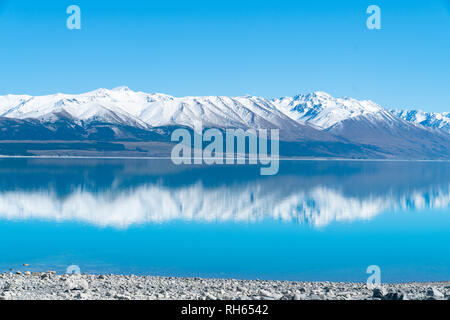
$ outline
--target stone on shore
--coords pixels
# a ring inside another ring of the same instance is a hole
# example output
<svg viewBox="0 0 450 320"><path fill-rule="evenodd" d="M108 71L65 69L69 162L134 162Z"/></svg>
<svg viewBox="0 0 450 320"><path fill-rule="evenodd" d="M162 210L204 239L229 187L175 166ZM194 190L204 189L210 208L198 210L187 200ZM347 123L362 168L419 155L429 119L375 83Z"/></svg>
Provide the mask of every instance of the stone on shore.
<svg viewBox="0 0 450 320"><path fill-rule="evenodd" d="M415 300L425 300L430 299L441 300L450 298L450 288L449 283L384 284L382 287L371 290L363 283L298 282L286 281L248 281L228 279L211 279L138 276L100 275L57 275L53 272L43 273L28 273L20 274L5 273L0 276L0 300L149 300L176 300L180 299L187 300L402 300L406 299Z"/></svg>

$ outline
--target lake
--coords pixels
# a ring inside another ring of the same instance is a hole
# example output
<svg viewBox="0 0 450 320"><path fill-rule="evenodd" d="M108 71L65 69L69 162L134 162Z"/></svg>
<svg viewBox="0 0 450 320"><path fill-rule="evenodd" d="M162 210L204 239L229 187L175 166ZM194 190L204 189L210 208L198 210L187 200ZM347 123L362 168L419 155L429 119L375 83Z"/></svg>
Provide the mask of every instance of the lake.
<svg viewBox="0 0 450 320"><path fill-rule="evenodd" d="M51 269L63 274L69 265L78 265L83 273L125 274L304 281L344 281L365 282L368 276L365 269L372 265L380 266L382 282L431 281L450 280L450 162L356 161L281 161L279 174L275 176L260 176L259 166L175 166L168 160L120 159L6 159L0 159L0 272L15 270L45 271Z"/></svg>

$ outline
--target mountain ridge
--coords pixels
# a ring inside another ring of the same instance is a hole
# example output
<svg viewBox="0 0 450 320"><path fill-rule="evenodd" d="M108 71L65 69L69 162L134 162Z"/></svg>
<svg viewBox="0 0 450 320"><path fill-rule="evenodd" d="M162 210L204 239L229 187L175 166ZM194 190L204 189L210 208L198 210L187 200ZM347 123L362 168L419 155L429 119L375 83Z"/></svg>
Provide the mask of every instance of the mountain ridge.
<svg viewBox="0 0 450 320"><path fill-rule="evenodd" d="M421 110L415 109L392 109L391 112L397 116L409 122L426 127L443 130L444 131L450 133L450 112L444 112L440 113L434 112L426 112Z"/></svg>
<svg viewBox="0 0 450 320"><path fill-rule="evenodd" d="M337 98L321 91L289 97L270 99L248 95L236 97L218 96L198 96L176 97L160 93L135 92L127 87L120 87L113 89L100 89L77 95L60 93L46 96L14 95L0 96L0 140L57 140L61 136L63 140L152 141L169 141L168 136L173 128L182 127L193 129L201 124L203 128L280 129L280 139L295 148L306 148L307 150L297 150L299 154L307 156L311 147L311 155L346 156L361 158L368 157L419 159L435 158L442 159L450 158L450 119L448 114L388 110L370 100L357 100L349 97Z"/></svg>

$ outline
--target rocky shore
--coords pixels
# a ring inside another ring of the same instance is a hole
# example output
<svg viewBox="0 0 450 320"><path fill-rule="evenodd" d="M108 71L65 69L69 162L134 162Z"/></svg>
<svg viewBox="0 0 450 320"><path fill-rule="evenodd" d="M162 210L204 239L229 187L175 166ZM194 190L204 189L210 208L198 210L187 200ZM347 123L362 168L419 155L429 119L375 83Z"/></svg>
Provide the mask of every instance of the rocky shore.
<svg viewBox="0 0 450 320"><path fill-rule="evenodd" d="M38 273L27 272L23 274L0 274L0 300L218 300L363 300L450 300L450 282L432 283L414 283L385 285L377 289L369 289L365 284L349 283L313 282L255 281L249 281L225 279L175 278L166 277L103 275L58 275L54 272Z"/></svg>

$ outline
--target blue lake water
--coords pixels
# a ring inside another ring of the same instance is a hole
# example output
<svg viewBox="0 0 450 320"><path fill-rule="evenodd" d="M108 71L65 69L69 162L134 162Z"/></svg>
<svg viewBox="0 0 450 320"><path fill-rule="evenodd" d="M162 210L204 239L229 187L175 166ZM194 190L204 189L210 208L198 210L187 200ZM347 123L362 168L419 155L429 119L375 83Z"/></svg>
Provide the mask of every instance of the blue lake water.
<svg viewBox="0 0 450 320"><path fill-rule="evenodd" d="M0 164L0 273L9 269L37 271L54 270L63 273L69 265L78 265L84 273L108 273L151 275L318 281L367 281L366 267L378 264L384 282L450 280L450 162L312 161L281 161L279 175L261 177L257 166L175 166L168 160L22 159L1 159Z"/></svg>

